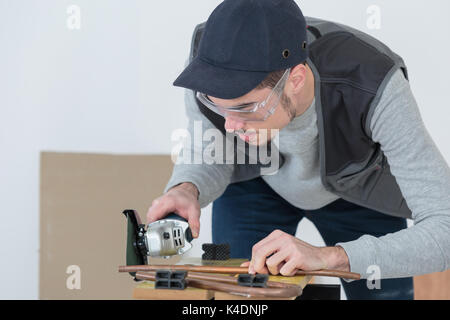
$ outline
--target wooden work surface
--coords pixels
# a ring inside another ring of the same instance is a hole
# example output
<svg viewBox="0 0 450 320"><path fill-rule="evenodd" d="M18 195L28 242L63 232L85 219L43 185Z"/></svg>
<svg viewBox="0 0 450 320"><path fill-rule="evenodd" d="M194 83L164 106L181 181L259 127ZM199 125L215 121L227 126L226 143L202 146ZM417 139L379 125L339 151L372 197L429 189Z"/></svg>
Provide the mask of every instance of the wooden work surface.
<svg viewBox="0 0 450 320"><path fill-rule="evenodd" d="M209 300L213 298L217 300L264 300L264 298L249 298L217 291L193 288L187 288L184 290L160 289L154 289L154 281L141 281L135 288L133 292L133 298L137 299L158 300ZM199 258L184 258L175 264L180 265L186 264L197 265L209 265L232 266L239 266L246 259L232 259L221 261L202 260ZM282 277L284 276L269 276L269 281L284 282L298 284L303 288L311 281L312 277L308 276ZM160 260L160 264L165 264L165 261ZM272 298L269 300L277 300ZM153 261L152 264L156 264Z"/></svg>

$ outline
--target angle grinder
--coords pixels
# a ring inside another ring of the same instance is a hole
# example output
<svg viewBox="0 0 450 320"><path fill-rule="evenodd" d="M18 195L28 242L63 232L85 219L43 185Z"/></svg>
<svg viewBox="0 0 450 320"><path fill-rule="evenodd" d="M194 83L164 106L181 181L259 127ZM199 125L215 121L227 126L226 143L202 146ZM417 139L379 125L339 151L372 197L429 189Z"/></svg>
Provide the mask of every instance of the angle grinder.
<svg viewBox="0 0 450 320"><path fill-rule="evenodd" d="M170 213L163 219L150 223L145 229L145 224L142 224L139 215L135 210L127 209L122 212L127 219L127 238L126 261L127 265L141 265L148 264L147 257L160 257L169 258L175 255L180 255L192 248L192 243L193 238L191 230L187 221L183 218L174 213Z"/></svg>

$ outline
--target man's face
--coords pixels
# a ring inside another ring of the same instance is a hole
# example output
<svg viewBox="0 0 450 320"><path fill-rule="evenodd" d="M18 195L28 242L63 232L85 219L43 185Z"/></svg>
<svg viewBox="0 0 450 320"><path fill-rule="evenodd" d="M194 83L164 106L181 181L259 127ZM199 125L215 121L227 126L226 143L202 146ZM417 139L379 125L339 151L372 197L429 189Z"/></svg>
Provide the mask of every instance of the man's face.
<svg viewBox="0 0 450 320"><path fill-rule="evenodd" d="M262 145L267 143L275 134L289 123L293 117L292 114L295 114L294 107L287 95L283 94L280 99L278 104L273 114L268 117L265 121L244 121L232 116L225 117L225 129L229 132L234 132L243 140L253 145ZM208 96L212 102L225 108L229 107L233 107L246 104L264 101L270 94L272 90L271 88L264 88L262 89L255 89L243 96L235 99L222 99Z"/></svg>

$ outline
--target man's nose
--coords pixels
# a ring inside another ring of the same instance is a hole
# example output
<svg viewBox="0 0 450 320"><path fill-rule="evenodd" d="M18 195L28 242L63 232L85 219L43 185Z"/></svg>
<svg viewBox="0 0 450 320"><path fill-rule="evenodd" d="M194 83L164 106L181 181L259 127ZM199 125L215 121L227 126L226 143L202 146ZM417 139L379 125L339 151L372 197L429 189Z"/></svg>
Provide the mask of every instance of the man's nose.
<svg viewBox="0 0 450 320"><path fill-rule="evenodd" d="M242 120L237 119L230 116L226 117L225 118L225 128L227 132L230 132L237 131L244 128L245 124Z"/></svg>

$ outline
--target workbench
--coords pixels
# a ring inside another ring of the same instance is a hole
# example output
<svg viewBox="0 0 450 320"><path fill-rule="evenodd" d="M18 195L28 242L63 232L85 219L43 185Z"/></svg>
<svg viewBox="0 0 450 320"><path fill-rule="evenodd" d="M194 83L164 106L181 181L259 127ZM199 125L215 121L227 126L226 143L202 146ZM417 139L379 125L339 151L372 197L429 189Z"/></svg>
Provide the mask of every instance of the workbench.
<svg viewBox="0 0 450 320"><path fill-rule="evenodd" d="M218 300L264 300L264 298L250 298L243 296L233 295L228 293L210 290L193 288L187 288L183 290L169 289L154 289L154 281L140 281L133 290L133 298L136 299L159 300L209 300L213 299ZM247 261L244 259L214 260L202 260L199 258L184 258L176 264L207 265L234 266L240 266L241 263ZM291 283L299 285L303 290L307 284L312 282L312 276L296 276L292 277L274 276L269 276L269 281L274 281ZM270 298L270 300L278 300L276 299ZM297 297L293 297L291 300L295 299ZM277 299L280 300L287 300L285 299Z"/></svg>

